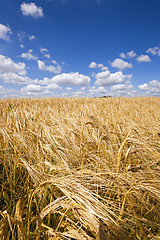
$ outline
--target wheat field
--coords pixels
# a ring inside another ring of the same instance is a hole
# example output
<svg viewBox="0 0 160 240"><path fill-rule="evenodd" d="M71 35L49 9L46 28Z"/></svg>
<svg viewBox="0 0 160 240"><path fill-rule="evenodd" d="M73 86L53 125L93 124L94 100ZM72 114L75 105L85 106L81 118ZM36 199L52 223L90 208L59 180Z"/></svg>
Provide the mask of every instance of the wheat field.
<svg viewBox="0 0 160 240"><path fill-rule="evenodd" d="M24 99L12 99L0 100L0 226L0 239L6 240L13 239L24 240L37 239L67 239L76 240L135 239L139 240L152 239L160 239L160 98L152 97L140 98L70 98L66 99L50 98Z"/></svg>

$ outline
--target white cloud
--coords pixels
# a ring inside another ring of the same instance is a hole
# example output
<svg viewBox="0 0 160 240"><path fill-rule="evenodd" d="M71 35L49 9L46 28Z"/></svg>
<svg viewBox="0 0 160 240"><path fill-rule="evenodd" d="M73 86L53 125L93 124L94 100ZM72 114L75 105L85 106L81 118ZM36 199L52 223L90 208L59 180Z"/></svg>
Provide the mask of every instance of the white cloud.
<svg viewBox="0 0 160 240"><path fill-rule="evenodd" d="M100 63L100 64L97 65L98 68L101 68L102 71L104 71L108 70L108 67L107 67Z"/></svg>
<svg viewBox="0 0 160 240"><path fill-rule="evenodd" d="M120 83L124 82L126 80L130 80L132 78L132 74L126 75L125 75L120 71L113 73L108 72L110 71L107 71L99 73L95 76L96 80L95 84L101 86L109 86Z"/></svg>
<svg viewBox="0 0 160 240"><path fill-rule="evenodd" d="M19 46L22 48L24 48L24 45L22 44Z"/></svg>
<svg viewBox="0 0 160 240"><path fill-rule="evenodd" d="M44 10L40 7L38 7L34 4L36 3L22 3L21 6L21 10L24 16L31 16L35 18L39 18L44 16L43 11Z"/></svg>
<svg viewBox="0 0 160 240"><path fill-rule="evenodd" d="M134 88L132 84L131 83L127 84L129 83L125 83L123 84L117 84L111 87L110 91L114 92L117 91L115 92L120 91L124 91L129 90Z"/></svg>
<svg viewBox="0 0 160 240"><path fill-rule="evenodd" d="M28 52L24 53L21 54L21 57L29 60L37 60L38 59L36 55L35 57L32 53L33 51L31 48Z"/></svg>
<svg viewBox="0 0 160 240"><path fill-rule="evenodd" d="M89 92L87 91L86 93L85 89L86 91L86 87L80 87L82 88L75 90L77 91L72 91L71 93L72 88L70 87L66 87L67 92L61 92L60 97L85 97L89 96Z"/></svg>
<svg viewBox="0 0 160 240"><path fill-rule="evenodd" d="M128 58L132 58L136 56L136 54L133 50L129 52L128 51L127 56Z"/></svg>
<svg viewBox="0 0 160 240"><path fill-rule="evenodd" d="M146 83L143 84L138 86L139 89L144 90L148 90L149 89L149 85Z"/></svg>
<svg viewBox="0 0 160 240"><path fill-rule="evenodd" d="M41 53L45 55L43 56L47 58L50 59L50 54L48 53L48 49L44 48L41 47L40 50Z"/></svg>
<svg viewBox="0 0 160 240"><path fill-rule="evenodd" d="M72 95L74 97L84 97L85 95L85 93L84 92L79 90L79 91L74 92Z"/></svg>
<svg viewBox="0 0 160 240"><path fill-rule="evenodd" d="M46 85L53 83L54 82L50 81L52 80L46 77L42 80L37 80L39 79L34 80L34 82L35 84Z"/></svg>
<svg viewBox="0 0 160 240"><path fill-rule="evenodd" d="M132 68L132 64L124 61L124 60L118 58L116 59L112 62L111 61L111 66L119 69L122 70L126 68Z"/></svg>
<svg viewBox="0 0 160 240"><path fill-rule="evenodd" d="M35 40L35 36L34 35L30 35L32 36L29 36L29 39L30 41Z"/></svg>
<svg viewBox="0 0 160 240"><path fill-rule="evenodd" d="M58 63L54 60L52 60L52 63L56 65Z"/></svg>
<svg viewBox="0 0 160 240"><path fill-rule="evenodd" d="M100 69L103 71L107 71L108 69L109 68L104 66Z"/></svg>
<svg viewBox="0 0 160 240"><path fill-rule="evenodd" d="M43 87L39 85L31 84L30 84L26 86L22 88L21 87L21 92L29 92L27 91L32 92L39 91L43 89Z"/></svg>
<svg viewBox="0 0 160 240"><path fill-rule="evenodd" d="M50 58L50 54L45 54L44 57L48 58L49 60Z"/></svg>
<svg viewBox="0 0 160 240"><path fill-rule="evenodd" d="M150 53L153 55L157 55L160 56L160 51L159 47L153 47L155 48L150 48L145 52Z"/></svg>
<svg viewBox="0 0 160 240"><path fill-rule="evenodd" d="M12 88L13 89L9 88L6 88L2 86L0 86L0 97L3 98L7 98L11 97L9 98L18 97L16 93L19 92L17 90Z"/></svg>
<svg viewBox="0 0 160 240"><path fill-rule="evenodd" d="M55 83L50 83L52 84L48 84L46 87L46 89L55 90L61 90L63 88L61 87L57 84Z"/></svg>
<svg viewBox="0 0 160 240"><path fill-rule="evenodd" d="M69 73L63 73L55 76L51 79L47 78L43 78L45 79L39 81L39 84L44 85L52 84L54 83L63 85L78 86L82 86L80 85L86 86L90 83L90 79L91 80L89 76L86 76L82 74L77 73L79 72L74 73L73 72Z"/></svg>
<svg viewBox="0 0 160 240"><path fill-rule="evenodd" d="M0 38L6 41L10 41L10 36L12 33L12 32L9 26L6 26L2 24L0 24Z"/></svg>
<svg viewBox="0 0 160 240"><path fill-rule="evenodd" d="M104 65L100 63L100 65L99 63L97 67L100 68L104 67Z"/></svg>
<svg viewBox="0 0 160 240"><path fill-rule="evenodd" d="M91 62L89 66L89 68L97 68L97 63L95 62Z"/></svg>
<svg viewBox="0 0 160 240"><path fill-rule="evenodd" d="M96 79L101 79L106 78L110 75L110 71L104 71L106 72L101 72L95 75Z"/></svg>
<svg viewBox="0 0 160 240"><path fill-rule="evenodd" d="M42 96L50 94L51 96L52 92L47 89L44 89L46 88L39 85L34 84L30 84L20 89L20 94L24 96L35 97L36 97Z"/></svg>
<svg viewBox="0 0 160 240"><path fill-rule="evenodd" d="M126 54L125 54L122 52L119 56L124 59L124 58L128 57L126 58L132 58L136 56L136 54L132 49L131 51Z"/></svg>
<svg viewBox="0 0 160 240"><path fill-rule="evenodd" d="M84 91L85 89L86 91L86 87L81 87L80 90Z"/></svg>
<svg viewBox="0 0 160 240"><path fill-rule="evenodd" d="M13 72L18 73L22 75L24 75L26 73L25 68L25 63L21 63L21 62L16 63L9 58L3 55L0 55L0 72Z"/></svg>
<svg viewBox="0 0 160 240"><path fill-rule="evenodd" d="M129 80L125 82L125 83L113 85L110 89L110 91L109 95L116 97L125 96L132 97L136 96L137 93L135 89L134 91L134 87L130 81Z"/></svg>
<svg viewBox="0 0 160 240"><path fill-rule="evenodd" d="M52 72L53 73L61 73L62 69L60 65L54 66L52 65L46 66L44 62L39 60L37 61L39 70Z"/></svg>
<svg viewBox="0 0 160 240"><path fill-rule="evenodd" d="M91 62L89 66L89 68L95 69L96 68L101 68L102 71L104 71L108 70L108 67L105 66L101 63L97 64L96 62Z"/></svg>
<svg viewBox="0 0 160 240"><path fill-rule="evenodd" d="M72 73L63 73L59 75L54 76L52 79L52 81L58 84L67 85L88 85L90 82L90 77L86 76L82 74L77 73L79 72L74 73L70 72Z"/></svg>
<svg viewBox="0 0 160 240"><path fill-rule="evenodd" d="M66 87L67 92L68 91L71 91L73 89L70 87Z"/></svg>
<svg viewBox="0 0 160 240"><path fill-rule="evenodd" d="M91 69L96 68L101 68L102 71L104 71L108 70L108 67L105 66L101 63L97 64L96 62L91 62L89 66L89 68L93 68ZM94 74L96 73L92 73L92 76L96 75Z"/></svg>
<svg viewBox="0 0 160 240"><path fill-rule="evenodd" d="M124 59L126 57L124 53L122 52L119 56Z"/></svg>
<svg viewBox="0 0 160 240"><path fill-rule="evenodd" d="M41 47L40 50L41 54L42 53L48 52L48 49L44 48Z"/></svg>
<svg viewBox="0 0 160 240"><path fill-rule="evenodd" d="M104 95L108 93L108 89L107 91L103 86L101 86L97 88L94 86L89 89L89 93L92 95L98 95L98 96L103 94Z"/></svg>
<svg viewBox="0 0 160 240"><path fill-rule="evenodd" d="M137 57L137 60L139 63L144 62L151 62L151 60L148 55L141 55Z"/></svg>
<svg viewBox="0 0 160 240"><path fill-rule="evenodd" d="M160 96L160 82L156 80L153 80L148 83L145 83L141 85L138 86L139 89L145 91L146 91L147 95Z"/></svg>
<svg viewBox="0 0 160 240"><path fill-rule="evenodd" d="M24 84L28 84L33 82L34 81L30 78L25 76L21 76L16 73L11 72L7 72L5 73L0 73L0 78L3 79L4 82L7 83L18 84L16 85Z"/></svg>

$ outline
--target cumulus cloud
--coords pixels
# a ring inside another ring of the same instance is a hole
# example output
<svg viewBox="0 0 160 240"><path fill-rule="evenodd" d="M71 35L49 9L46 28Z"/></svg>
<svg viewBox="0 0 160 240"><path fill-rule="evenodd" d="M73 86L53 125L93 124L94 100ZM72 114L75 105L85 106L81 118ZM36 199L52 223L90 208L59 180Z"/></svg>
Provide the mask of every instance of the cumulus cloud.
<svg viewBox="0 0 160 240"><path fill-rule="evenodd" d="M44 89L46 88L36 84L30 84L20 89L20 94L24 96L35 97L37 97L47 95L53 93L47 89Z"/></svg>
<svg viewBox="0 0 160 240"><path fill-rule="evenodd" d="M3 79L4 82L7 83L18 84L16 85L24 84L28 84L33 82L34 81L30 78L26 76L21 76L16 73L12 72L6 72L4 73L0 73L0 78Z"/></svg>
<svg viewBox="0 0 160 240"><path fill-rule="evenodd" d="M119 56L124 59L126 57L124 53L122 52Z"/></svg>
<svg viewBox="0 0 160 240"><path fill-rule="evenodd" d="M136 54L133 50L129 52L128 51L127 56L128 58L132 58L136 56Z"/></svg>
<svg viewBox="0 0 160 240"><path fill-rule="evenodd" d="M42 47L41 46L40 51L44 56L45 57L49 59L50 59L50 54L48 53L48 49Z"/></svg>
<svg viewBox="0 0 160 240"><path fill-rule="evenodd" d="M66 87L67 92L68 91L71 91L73 89L70 87Z"/></svg>
<svg viewBox="0 0 160 240"><path fill-rule="evenodd" d="M46 87L46 89L55 90L61 90L63 88L61 87L57 84L55 83L50 83L52 84L48 84Z"/></svg>
<svg viewBox="0 0 160 240"><path fill-rule="evenodd" d="M57 61L53 60L52 59L52 63L56 65L57 63Z"/></svg>
<svg viewBox="0 0 160 240"><path fill-rule="evenodd" d="M2 86L0 86L0 97L2 98L6 98L11 97L9 98L18 97L17 93L19 92L17 90L12 88L13 89L9 88L6 88Z"/></svg>
<svg viewBox="0 0 160 240"><path fill-rule="evenodd" d="M64 73L57 75L50 79L48 78L44 78L44 79L39 81L39 84L44 85L52 84L54 83L63 85L78 86L86 86L90 83L90 79L91 80L89 76L86 76L82 74L77 73L79 72L74 73L73 72L69 73Z"/></svg>
<svg viewBox="0 0 160 240"><path fill-rule="evenodd" d="M59 75L57 75L52 78L52 81L58 84L67 85L88 85L90 82L90 77L86 76L82 74L77 73L79 72L74 73L73 72L69 73L63 73Z"/></svg>
<svg viewBox="0 0 160 240"><path fill-rule="evenodd" d="M49 60L50 58L50 54L45 54L44 57L48 58Z"/></svg>
<svg viewBox="0 0 160 240"><path fill-rule="evenodd" d="M119 91L123 91L130 90L134 88L132 84L130 83L125 83L123 84L117 84L111 87L110 91L114 92L117 91L115 92Z"/></svg>
<svg viewBox="0 0 160 240"><path fill-rule="evenodd" d="M100 63L100 65L99 63L97 67L100 68L104 67L104 65Z"/></svg>
<svg viewBox="0 0 160 240"><path fill-rule="evenodd" d="M111 61L111 66L117 68L121 70L124 70L126 68L132 68L133 67L132 64L125 61L121 59L118 58L116 59L112 62Z"/></svg>
<svg viewBox="0 0 160 240"><path fill-rule="evenodd" d="M143 84L138 86L139 89L144 90L149 90L149 84L145 83Z"/></svg>
<svg viewBox="0 0 160 240"><path fill-rule="evenodd" d="M97 63L95 62L91 62L89 66L89 68L97 68Z"/></svg>
<svg viewBox="0 0 160 240"><path fill-rule="evenodd" d="M101 63L97 64L96 62L91 62L89 66L89 68L95 69L96 68L101 68L102 71L104 71L108 70L108 67L105 66Z"/></svg>
<svg viewBox="0 0 160 240"><path fill-rule="evenodd" d="M39 85L31 84L30 84L26 86L22 88L21 87L21 92L29 92L27 91L32 92L39 91L43 89L43 87Z"/></svg>
<svg viewBox="0 0 160 240"><path fill-rule="evenodd" d="M35 57L32 53L33 51L31 48L28 52L24 53L21 54L21 57L29 60L37 60L38 59L36 55Z"/></svg>
<svg viewBox="0 0 160 240"><path fill-rule="evenodd" d="M101 63L96 66L99 68L101 68L102 71L104 71L108 70L108 67L105 66Z"/></svg>
<svg viewBox="0 0 160 240"><path fill-rule="evenodd" d="M17 73L21 75L22 75L26 74L25 67L25 63L21 63L21 62L16 63L9 58L3 55L0 55L0 72L10 72Z"/></svg>
<svg viewBox="0 0 160 240"><path fill-rule="evenodd" d="M94 86L90 88L89 91L90 94L93 95L99 96L100 95L106 95L108 92L109 91L102 86L96 88L95 86Z"/></svg>
<svg viewBox="0 0 160 240"><path fill-rule="evenodd" d="M29 39L30 41L35 40L35 36L34 35L30 35L32 36L29 36Z"/></svg>
<svg viewBox="0 0 160 240"><path fill-rule="evenodd" d="M103 71L107 71L108 69L109 68L104 66L100 69Z"/></svg>
<svg viewBox="0 0 160 240"><path fill-rule="evenodd" d="M157 55L160 56L160 51L159 47L155 46L157 47L150 48L145 52L150 53L153 55Z"/></svg>
<svg viewBox="0 0 160 240"><path fill-rule="evenodd" d="M44 16L43 11L44 10L40 7L38 7L34 4L36 3L22 3L21 6L21 10L24 16L31 16L37 19L38 18L42 17Z"/></svg>
<svg viewBox="0 0 160 240"><path fill-rule="evenodd" d="M145 91L146 91L147 95L160 96L160 82L156 80L153 80L148 83L145 83L141 85L138 86L139 89Z"/></svg>
<svg viewBox="0 0 160 240"><path fill-rule="evenodd" d="M103 71L105 72L101 72L95 75L96 80L97 79L101 79L106 78L110 75L110 71Z"/></svg>
<svg viewBox="0 0 160 240"><path fill-rule="evenodd" d="M147 55L141 55L137 57L137 61L140 63L145 62L151 62L151 60L149 56Z"/></svg>
<svg viewBox="0 0 160 240"><path fill-rule="evenodd" d="M60 65L54 66L52 65L46 66L44 62L39 60L37 61L39 70L52 72L53 73L61 73L62 69Z"/></svg>
<svg viewBox="0 0 160 240"><path fill-rule="evenodd" d="M86 91L86 87L81 87L80 90L84 91L85 89Z"/></svg>
<svg viewBox="0 0 160 240"><path fill-rule="evenodd" d="M40 50L41 54L42 53L48 52L48 49L41 47Z"/></svg>
<svg viewBox="0 0 160 240"><path fill-rule="evenodd" d="M126 54L123 53L123 52L119 55L122 59L127 58L132 58L136 56L136 53L132 50Z"/></svg>
<svg viewBox="0 0 160 240"><path fill-rule="evenodd" d="M110 71L107 71L99 73L95 76L96 80L95 84L101 86L112 86L112 85L124 82L126 80L130 80L132 78L132 74L126 75L125 75L120 71L114 73L110 73Z"/></svg>
<svg viewBox="0 0 160 240"><path fill-rule="evenodd" d="M1 24L0 25L0 38L6 41L10 41L10 36L12 33L12 32L9 26L8 26Z"/></svg>

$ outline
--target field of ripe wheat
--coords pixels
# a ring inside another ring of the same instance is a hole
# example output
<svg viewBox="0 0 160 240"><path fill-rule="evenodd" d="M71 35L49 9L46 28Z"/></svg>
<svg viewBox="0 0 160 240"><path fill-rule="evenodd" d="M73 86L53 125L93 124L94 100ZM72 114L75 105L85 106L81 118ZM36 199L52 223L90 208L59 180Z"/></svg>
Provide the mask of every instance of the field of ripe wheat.
<svg viewBox="0 0 160 240"><path fill-rule="evenodd" d="M13 239L24 240L37 239L67 239L78 240L133 239L141 240L154 239L160 239L160 98L150 97L146 98L102 98L80 99L76 98L62 99L51 98L25 99L15 99L0 100L0 235L0 239L6 240Z"/></svg>

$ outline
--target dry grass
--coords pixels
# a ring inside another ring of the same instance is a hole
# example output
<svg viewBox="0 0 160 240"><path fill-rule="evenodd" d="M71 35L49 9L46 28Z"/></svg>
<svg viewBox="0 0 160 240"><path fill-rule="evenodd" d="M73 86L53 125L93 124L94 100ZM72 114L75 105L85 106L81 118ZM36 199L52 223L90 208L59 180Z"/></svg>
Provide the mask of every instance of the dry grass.
<svg viewBox="0 0 160 240"><path fill-rule="evenodd" d="M35 239L70 239L74 240L113 239L160 239L160 98L130 98L58 99L50 99L16 99L0 100L0 182L1 186L0 195L0 238L5 240L12 239L24 240Z"/></svg>

